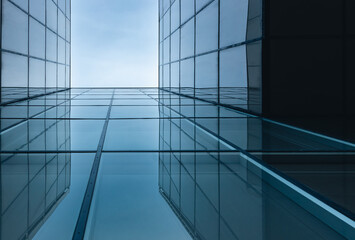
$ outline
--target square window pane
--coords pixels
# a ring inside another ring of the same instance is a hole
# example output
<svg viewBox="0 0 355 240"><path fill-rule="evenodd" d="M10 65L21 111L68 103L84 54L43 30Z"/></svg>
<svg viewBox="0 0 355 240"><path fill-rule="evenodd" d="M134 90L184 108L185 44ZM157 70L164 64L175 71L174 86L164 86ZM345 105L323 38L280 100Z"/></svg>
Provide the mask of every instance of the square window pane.
<svg viewBox="0 0 355 240"><path fill-rule="evenodd" d="M1 82L2 87L22 87L27 88L28 86L28 58L20 55L3 52L2 55L2 59Z"/></svg>

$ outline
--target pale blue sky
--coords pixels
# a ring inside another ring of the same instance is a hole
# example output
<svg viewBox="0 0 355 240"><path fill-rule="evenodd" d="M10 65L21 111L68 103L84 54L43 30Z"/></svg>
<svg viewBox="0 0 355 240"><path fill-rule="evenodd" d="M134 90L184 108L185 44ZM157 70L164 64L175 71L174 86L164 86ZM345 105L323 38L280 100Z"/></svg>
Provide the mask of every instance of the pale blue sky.
<svg viewBox="0 0 355 240"><path fill-rule="evenodd" d="M158 83L158 0L74 0L72 3L72 87L156 87Z"/></svg>

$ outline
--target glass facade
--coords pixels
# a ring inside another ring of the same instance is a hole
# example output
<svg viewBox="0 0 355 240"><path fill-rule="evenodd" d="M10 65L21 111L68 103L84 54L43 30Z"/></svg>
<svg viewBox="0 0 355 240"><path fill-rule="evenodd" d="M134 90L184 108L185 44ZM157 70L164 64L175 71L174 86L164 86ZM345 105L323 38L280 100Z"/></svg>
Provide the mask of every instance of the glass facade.
<svg viewBox="0 0 355 240"><path fill-rule="evenodd" d="M262 0L256 0L173 0L159 0L159 6L159 46L160 51L159 58L159 87L172 92L194 97L215 103L227 105L259 114L263 111L261 104L262 98L261 73L262 57Z"/></svg>
<svg viewBox="0 0 355 240"><path fill-rule="evenodd" d="M1 7L1 100L1 104L13 102L20 99L24 99L39 95L46 94L70 88L70 25L70 0L1 0Z"/></svg>
<svg viewBox="0 0 355 240"><path fill-rule="evenodd" d="M270 69L265 60L268 55L270 39L268 24L270 1L252 0L159 0L159 88L70 88L70 0L1 0L1 95L0 120L0 239L177 239L229 240L254 239L355 239L355 144L278 122L264 117L264 110L268 108L268 75ZM325 121L316 121L320 125Z"/></svg>
<svg viewBox="0 0 355 240"><path fill-rule="evenodd" d="M322 136L215 104L154 88L130 89L114 89L73 89L37 97L1 107L0 156L0 188L1 210L0 227L1 239L198 239L353 239L355 232L353 214L355 210L353 190L355 145Z"/></svg>

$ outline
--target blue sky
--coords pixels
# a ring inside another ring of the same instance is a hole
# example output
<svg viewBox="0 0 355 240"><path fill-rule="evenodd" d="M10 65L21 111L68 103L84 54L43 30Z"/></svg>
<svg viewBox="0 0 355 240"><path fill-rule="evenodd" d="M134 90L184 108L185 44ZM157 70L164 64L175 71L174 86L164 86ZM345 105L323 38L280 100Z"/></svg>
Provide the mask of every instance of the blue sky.
<svg viewBox="0 0 355 240"><path fill-rule="evenodd" d="M72 3L72 87L156 87L158 75L158 0L74 0Z"/></svg>

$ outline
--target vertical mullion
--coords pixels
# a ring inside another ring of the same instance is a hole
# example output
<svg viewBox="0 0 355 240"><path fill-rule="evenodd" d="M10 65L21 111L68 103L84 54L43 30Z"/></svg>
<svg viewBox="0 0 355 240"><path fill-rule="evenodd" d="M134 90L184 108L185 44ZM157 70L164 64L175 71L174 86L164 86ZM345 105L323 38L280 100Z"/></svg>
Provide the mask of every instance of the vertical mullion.
<svg viewBox="0 0 355 240"><path fill-rule="evenodd" d="M69 0L69 5L68 9L70 13L69 16L70 16L69 23L69 40L68 38L69 44L69 56L70 54L69 59L69 88L71 88L71 61L72 63L71 54L71 43L72 43L71 39L72 35L71 22L72 19L71 14L72 14L71 7L71 0Z"/></svg>
<svg viewBox="0 0 355 240"><path fill-rule="evenodd" d="M48 91L47 76L47 0L44 1L45 5L45 19L44 23L45 37L45 43L44 50L45 54L44 58L45 62L45 93L49 92Z"/></svg>
<svg viewBox="0 0 355 240"><path fill-rule="evenodd" d="M30 72L29 67L30 69L29 61L29 57L30 39L30 17L29 13L30 9L30 4L28 0L27 4L28 8L27 9L27 21L28 19L27 26L27 32L28 30L27 39L27 48L28 46L27 53L27 98L30 97Z"/></svg>
<svg viewBox="0 0 355 240"><path fill-rule="evenodd" d="M179 6L179 22L178 26L179 24L177 31L179 31L179 87L178 92L180 95L182 86L181 83L181 0L177 0L180 2L178 2ZM179 107L181 111L181 98L179 95L179 101L180 105Z"/></svg>
<svg viewBox="0 0 355 240"><path fill-rule="evenodd" d="M27 97L30 97L30 66L29 61L30 61L29 57L30 53L30 17L29 13L30 9L30 1L28 1L27 4L27 21L28 19L27 26L27 32L28 30L27 39L27 48L28 46L27 53ZM29 231L28 233L28 231L30 222L29 218L30 208L30 175L30 170L29 172L30 165L29 161L30 161L29 157L29 153L27 153L27 204L27 223L26 238L28 238ZM27 149L29 152L30 144L29 146L30 140L30 125L28 120L27 122ZM27 101L27 118L29 118L29 101Z"/></svg>
<svg viewBox="0 0 355 240"><path fill-rule="evenodd" d="M54 5L56 6L56 33L55 31L56 39L56 90L57 92L59 88L58 69L58 11L59 13L58 7L55 3Z"/></svg>
<svg viewBox="0 0 355 240"><path fill-rule="evenodd" d="M1 49L0 54L0 63L2 63L2 0L0 0L0 51ZM0 103L2 103L2 66L0 66ZM0 195L1 197L1 192ZM1 167L0 169L1 171ZM1 206L0 208L1 210ZM0 222L1 224L1 220ZM0 229L1 231L1 227Z"/></svg>
<svg viewBox="0 0 355 240"><path fill-rule="evenodd" d="M169 17L168 15L169 19L169 88L170 92L172 88L171 87L171 4L170 4L169 8L168 12L169 10Z"/></svg>
<svg viewBox="0 0 355 240"><path fill-rule="evenodd" d="M218 76L217 74L218 79L217 80L217 86L218 96L217 103L220 104L220 1L222 0L218 0L218 50L217 54L218 58L217 63L217 70Z"/></svg>
<svg viewBox="0 0 355 240"><path fill-rule="evenodd" d="M160 13L161 4L161 0L159 0L158 3L158 90L161 86L161 52L160 47L161 49L161 44L162 44L160 40L161 28L161 22L160 17L161 11ZM160 95L160 92L159 93Z"/></svg>
<svg viewBox="0 0 355 240"><path fill-rule="evenodd" d="M197 1L193 0L194 2L194 13L193 17L194 21L194 58L193 56L194 60L194 82L193 93L193 97L196 97L196 16L197 18L196 13L196 2Z"/></svg>

